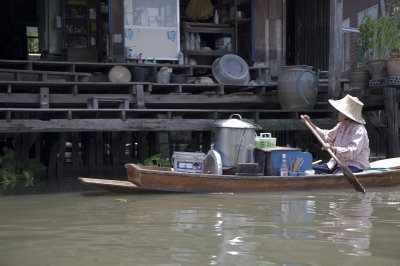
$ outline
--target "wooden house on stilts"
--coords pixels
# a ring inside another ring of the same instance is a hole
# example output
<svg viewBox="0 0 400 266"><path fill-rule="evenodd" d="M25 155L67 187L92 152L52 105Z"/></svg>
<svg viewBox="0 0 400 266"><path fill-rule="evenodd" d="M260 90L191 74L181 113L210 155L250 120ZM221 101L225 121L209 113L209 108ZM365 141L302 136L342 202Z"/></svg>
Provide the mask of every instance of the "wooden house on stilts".
<svg viewBox="0 0 400 266"><path fill-rule="evenodd" d="M2 23L0 48L0 146L13 149L17 160L26 165L31 158L38 158L47 168L40 178L55 188L74 188L79 185L75 177L86 176L125 179L124 163L139 162L157 153L169 158L174 151L208 151L213 141L213 129L215 121L237 113L263 128L261 132L271 132L281 146L289 145L309 150L317 158L327 159L327 155L320 151L320 145L299 119L300 114L309 114L318 126L328 128L336 124L336 116L326 100L330 98L338 99L348 93L359 97L365 105L364 109L373 157L399 156L399 93L396 86L382 86L374 90L352 88L344 74L344 47L343 14L345 0L209 0L213 8L211 17L196 20L189 18L186 11L192 0L67 0L49 1L7 0L2 2L5 7L0 10ZM317 84L314 102L311 107L281 107L297 97L298 92L287 93L286 97L278 97L279 78L288 66L304 66L301 75L311 74ZM250 84L226 84L216 82L212 65L215 59L228 54L239 55L249 66ZM178 77L185 77L183 82L158 82L157 73L166 68ZM214 80L212 85L202 81L206 78ZM191 38L197 39L198 47L192 45ZM179 56L183 56L183 63L179 64Z"/></svg>

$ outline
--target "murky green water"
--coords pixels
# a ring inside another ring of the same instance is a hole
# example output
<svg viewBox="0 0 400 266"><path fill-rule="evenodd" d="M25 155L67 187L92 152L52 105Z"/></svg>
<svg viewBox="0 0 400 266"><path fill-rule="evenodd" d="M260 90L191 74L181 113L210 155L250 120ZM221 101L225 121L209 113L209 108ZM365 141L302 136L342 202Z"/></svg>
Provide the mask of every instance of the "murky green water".
<svg viewBox="0 0 400 266"><path fill-rule="evenodd" d="M0 265L196 265L273 265L277 264L304 265L400 265L400 187L395 188L369 190L366 197L350 190L262 194L217 194L121 195L94 193L75 193L5 196L0 196Z"/></svg>

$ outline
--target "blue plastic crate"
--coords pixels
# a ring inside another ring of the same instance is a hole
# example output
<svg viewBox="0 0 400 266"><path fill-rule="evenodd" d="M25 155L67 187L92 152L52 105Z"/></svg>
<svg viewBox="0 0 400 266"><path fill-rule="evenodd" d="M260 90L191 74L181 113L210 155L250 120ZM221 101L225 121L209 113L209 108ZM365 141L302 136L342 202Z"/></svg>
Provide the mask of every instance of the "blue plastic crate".
<svg viewBox="0 0 400 266"><path fill-rule="evenodd" d="M286 154L286 160L287 166L290 171L290 160L293 160L293 165L297 158L303 158L303 163L298 171L303 172L306 170L312 169L312 155L307 152L303 152L299 149L283 147L275 147L277 148L256 149L255 155L256 157L256 162L259 163L259 172L263 172L266 175L275 175L275 176L280 174L280 169L282 162L282 154Z"/></svg>

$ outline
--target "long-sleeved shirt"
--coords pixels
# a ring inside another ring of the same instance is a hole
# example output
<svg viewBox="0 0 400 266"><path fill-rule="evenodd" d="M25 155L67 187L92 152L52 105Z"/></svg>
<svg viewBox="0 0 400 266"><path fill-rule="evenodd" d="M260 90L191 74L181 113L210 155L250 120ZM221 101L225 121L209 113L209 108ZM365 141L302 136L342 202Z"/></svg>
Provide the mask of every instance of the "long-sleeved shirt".
<svg viewBox="0 0 400 266"><path fill-rule="evenodd" d="M343 123L339 122L333 129L327 130L323 130L317 127L316 128L317 132L325 142L336 148L335 154L340 161L347 166L351 165L361 169L366 169L370 167L369 160L370 151L368 135L364 125L354 122L352 122L346 129ZM332 157L327 165L331 170L335 166L336 162Z"/></svg>

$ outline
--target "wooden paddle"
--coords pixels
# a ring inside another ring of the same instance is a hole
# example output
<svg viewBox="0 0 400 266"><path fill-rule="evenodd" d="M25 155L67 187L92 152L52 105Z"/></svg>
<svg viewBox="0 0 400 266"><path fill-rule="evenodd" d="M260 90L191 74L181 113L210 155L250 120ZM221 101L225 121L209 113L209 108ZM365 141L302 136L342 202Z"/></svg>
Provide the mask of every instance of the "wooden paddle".
<svg viewBox="0 0 400 266"><path fill-rule="evenodd" d="M364 194L366 194L365 189L354 175L352 171L345 165L341 163L339 159L336 156L331 149L327 149L328 152L337 163L338 165L341 169L344 175L348 181L354 188L355 190L360 192ZM315 130L311 125L305 118L304 120L304 116L301 116L302 121L303 121L316 137L323 146L325 146L325 143Z"/></svg>

